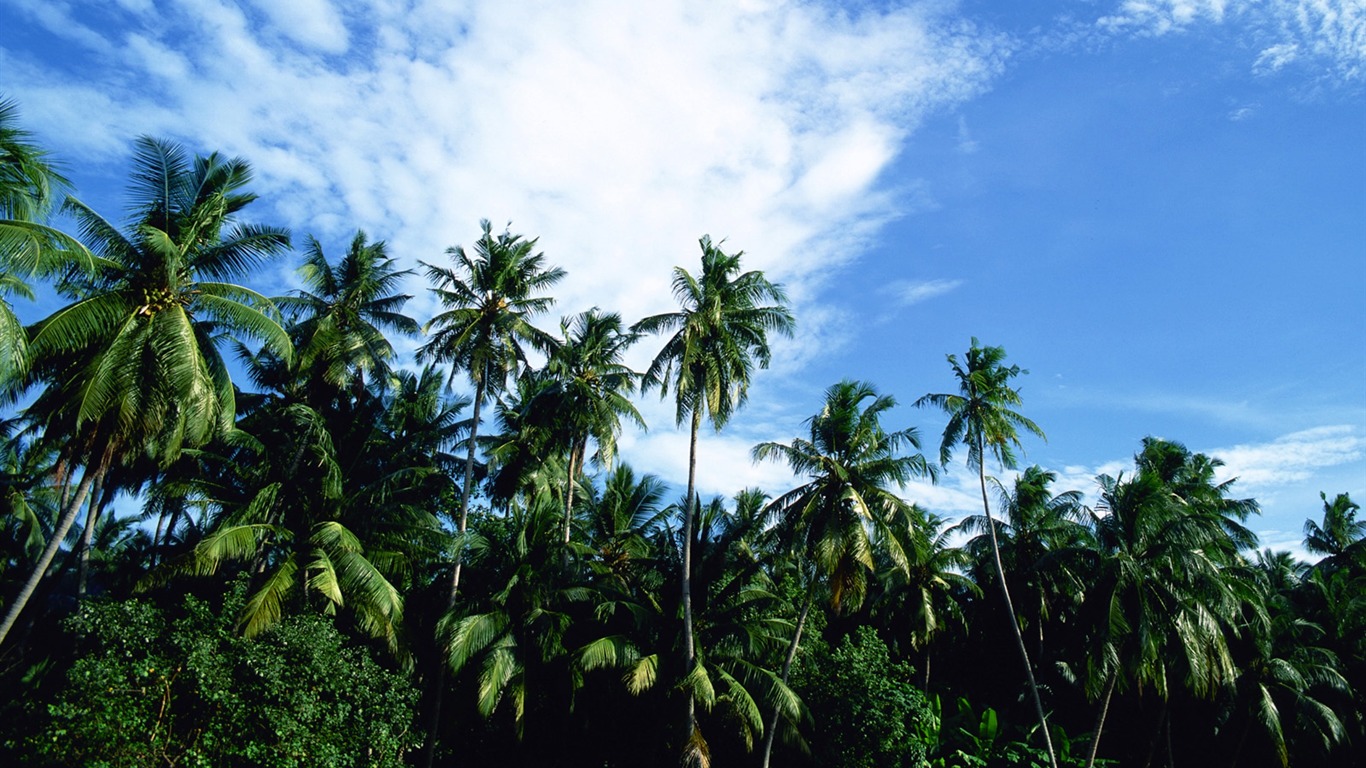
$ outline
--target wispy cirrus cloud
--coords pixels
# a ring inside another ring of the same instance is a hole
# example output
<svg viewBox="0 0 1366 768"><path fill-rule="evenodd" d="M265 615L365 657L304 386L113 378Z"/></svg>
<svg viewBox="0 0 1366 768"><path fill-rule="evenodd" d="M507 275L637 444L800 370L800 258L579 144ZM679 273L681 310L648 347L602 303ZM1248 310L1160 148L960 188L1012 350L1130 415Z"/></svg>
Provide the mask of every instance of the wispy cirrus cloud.
<svg viewBox="0 0 1366 768"><path fill-rule="evenodd" d="M1097 28L1113 34L1164 35L1192 30L1202 24L1225 24L1236 27L1249 46L1258 51L1251 65L1252 71L1262 74L1274 73L1296 62L1323 69L1337 80L1354 81L1366 76L1366 6L1356 0L1124 0L1111 12L1096 21Z"/></svg>
<svg viewBox="0 0 1366 768"><path fill-rule="evenodd" d="M1358 428L1350 425L1328 425L1295 432L1264 443L1242 444L1207 452L1225 462L1220 474L1222 479L1237 478L1239 488L1250 491L1307 480L1323 468L1343 466L1366 459L1366 438L1360 434Z"/></svg>
<svg viewBox="0 0 1366 768"><path fill-rule="evenodd" d="M891 297L895 302L904 307L918 304L951 292L963 285L965 281L958 279L935 279L922 281L896 281L885 287L884 292Z"/></svg>

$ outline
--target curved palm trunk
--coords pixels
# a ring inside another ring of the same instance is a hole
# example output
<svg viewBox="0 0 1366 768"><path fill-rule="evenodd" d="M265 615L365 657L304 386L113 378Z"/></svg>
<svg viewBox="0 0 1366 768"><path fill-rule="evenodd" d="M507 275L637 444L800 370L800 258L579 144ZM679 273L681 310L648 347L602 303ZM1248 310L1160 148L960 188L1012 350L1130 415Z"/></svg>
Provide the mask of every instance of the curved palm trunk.
<svg viewBox="0 0 1366 768"><path fill-rule="evenodd" d="M801 610L794 635L787 652L781 674L781 682L786 685L799 645L804 626L814 601L812 595L808 594ZM769 768L771 751L775 736L779 718L779 713L776 706L765 736L761 764L763 768Z"/></svg>
<svg viewBox="0 0 1366 768"><path fill-rule="evenodd" d="M698 435L701 423L701 407L695 407L691 418L690 448L688 480L685 502L681 570L681 595L683 610L684 629L685 674L690 674L696 661L691 594L691 561L694 520L697 506L695 482ZM686 725L687 743L683 757L683 765L695 764L694 738L697 728L694 698L690 689L687 693Z"/></svg>
<svg viewBox="0 0 1366 768"><path fill-rule="evenodd" d="M42 579L85 502L92 485L103 476L107 468L109 452L93 470L88 467L63 513L57 527L29 577L11 604L0 626L0 644L4 641Z"/></svg>
<svg viewBox="0 0 1366 768"><path fill-rule="evenodd" d="M458 526L459 537L447 602L447 612L454 607L459 587L463 563L464 536L467 530L470 497L479 421L485 388L482 378L476 385L476 389L462 492L461 511ZM432 768L446 682L447 664L438 646L438 665L433 694L432 712L422 759L423 768Z"/></svg>
<svg viewBox="0 0 1366 768"><path fill-rule="evenodd" d="M1086 768L1093 768L1098 752L1098 747L1111 699L1117 680L1117 675L1112 675L1108 683L1089 748L1089 753Z"/></svg>
<svg viewBox="0 0 1366 768"><path fill-rule="evenodd" d="M997 538L994 520L991 514L985 482L984 463L985 454L980 433L978 442L979 470L979 479L984 510L987 518L995 568L998 578L998 583L1007 608L1009 623L1025 668L1033 702L1040 725L1052 768L1057 768L1058 764L1048 729L1047 720L1042 705L1027 648L1020 629L1007 584Z"/></svg>

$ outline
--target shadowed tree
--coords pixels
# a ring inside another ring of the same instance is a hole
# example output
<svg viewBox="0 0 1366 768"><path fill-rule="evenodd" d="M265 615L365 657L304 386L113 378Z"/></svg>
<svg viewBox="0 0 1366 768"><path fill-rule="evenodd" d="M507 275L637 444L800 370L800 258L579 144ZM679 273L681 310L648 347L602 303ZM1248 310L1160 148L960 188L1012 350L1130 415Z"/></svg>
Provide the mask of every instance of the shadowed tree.
<svg viewBox="0 0 1366 768"><path fill-rule="evenodd" d="M683 654L687 667L692 667L697 656L694 637L691 574L694 519L696 512L696 467L698 435L704 417L719 431L746 401L754 368L767 368L771 358L768 338L770 333L790 335L795 324L787 307L785 291L758 271L741 272L741 252L726 254L705 235L699 242L702 252L702 271L697 277L681 267L675 267L672 285L679 311L650 316L637 323L632 330L643 333L672 333L643 376L643 390L657 387L665 398L672 387L676 406L676 424L689 420L690 438L689 469L683 512L681 587L684 645ZM706 748L697 729L694 697L688 694L685 726L689 735L683 764L706 765Z"/></svg>
<svg viewBox="0 0 1366 768"><path fill-rule="evenodd" d="M998 584L1027 675L1031 695L1052 768L1058 765L1029 655L1023 639L1007 582L987 493L985 459L989 452L1003 469L1015 468L1014 449L1021 447L1018 434L1021 429L1043 438L1043 431L1032 421L1012 409L1022 403L1018 392L1010 387L1010 380L1026 371L1016 365L1004 366L1006 353L1003 347L982 347L974 337L962 363L955 354L946 356L960 387L957 394L927 394L916 402L917 407L932 406L942 409L949 417L941 442L940 461L946 467L951 460L953 449L960 444L966 447L968 467L977 471Z"/></svg>

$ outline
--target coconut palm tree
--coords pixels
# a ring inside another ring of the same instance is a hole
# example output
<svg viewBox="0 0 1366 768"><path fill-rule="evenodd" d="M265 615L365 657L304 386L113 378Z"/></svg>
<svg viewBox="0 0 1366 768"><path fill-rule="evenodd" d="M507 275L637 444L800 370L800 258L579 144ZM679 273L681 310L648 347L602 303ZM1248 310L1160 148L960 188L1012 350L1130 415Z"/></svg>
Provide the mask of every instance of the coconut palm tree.
<svg viewBox="0 0 1366 768"><path fill-rule="evenodd" d="M368 242L364 231L357 231L346 254L335 266L326 259L320 243L310 236L298 274L306 287L275 301L295 323L291 329L299 355L298 368L331 387L363 390L367 382L386 387L395 353L385 331L411 337L420 333L420 324L400 311L411 296L395 292L412 270L398 270L383 241Z"/></svg>
<svg viewBox="0 0 1366 768"><path fill-rule="evenodd" d="M598 446L593 460L610 468L624 417L644 430L645 422L628 396L635 390L640 375L620 361L626 351L639 337L638 333L627 331L617 313L602 313L594 308L561 322L562 340L547 362L546 373L553 385L541 395L553 399L556 424L568 437L563 539L568 544L573 510L574 488L582 472L590 439Z"/></svg>
<svg viewBox="0 0 1366 768"><path fill-rule="evenodd" d="M249 271L288 248L288 234L282 229L236 222L236 215L257 197L244 190L252 177L247 161L212 154L191 159L179 145L145 137L137 141L131 192L136 225L126 234L79 201L68 200L68 210L97 259L95 273L70 275L62 291L75 299L33 327L30 341L36 379L47 382L47 423L69 428L69 455L84 466L84 473L33 573L0 625L2 641L51 561L93 485L126 456L148 450L159 465L169 464L184 448L198 446L232 427L235 413L234 389L217 344L231 335L255 339L284 359L292 358L292 346L274 305L260 293L226 281Z"/></svg>
<svg viewBox="0 0 1366 768"><path fill-rule="evenodd" d="M1026 615L1019 617L1025 627L1032 624L1041 658L1044 651L1044 624L1061 606L1057 604L1064 600L1079 600L1085 586L1070 566L1069 555L1081 549L1091 548L1090 534L1083 522L1087 512L1081 502L1082 492L1074 490L1053 494L1051 486L1058 476L1037 466L1031 466L1015 479L1009 490L997 481L998 505L1003 517L990 521L983 515L966 516L957 527L958 532L977 534L964 545L983 573L992 569L992 547L987 525L995 524L996 538L1013 596L1021 597Z"/></svg>
<svg viewBox="0 0 1366 768"><path fill-rule="evenodd" d="M1322 491L1320 495L1323 502L1323 524L1307 519L1304 526L1304 545L1309 552L1325 556L1318 565L1322 569L1333 570L1346 564L1355 557L1360 558L1366 554L1366 520L1357 520L1356 515L1360 508L1346 493L1339 494L1330 502Z"/></svg>
<svg viewBox="0 0 1366 768"><path fill-rule="evenodd" d="M881 592L875 610L894 637L905 636L912 648L923 652L922 673L922 688L928 691L931 669L931 643L938 635L955 625L966 630L966 621L960 599L981 596L978 583L964 574L973 561L966 549L950 546L950 540L957 535L956 527L948 525L944 519L912 504L888 529L888 534L899 540L896 549L905 555L905 567L899 567L887 556L880 561Z"/></svg>
<svg viewBox="0 0 1366 768"><path fill-rule="evenodd" d="M448 595L448 609L454 605L461 577L464 539L468 529L469 503L473 488L475 455L482 407L491 395L503 389L509 376L526 365L526 345L548 354L554 345L554 337L531 325L531 318L550 309L555 299L543 294L566 275L560 267L548 267L543 253L535 252L536 239L527 240L506 230L494 237L489 220L481 220L482 234L470 252L458 245L447 250L454 267L442 267L423 263L434 292L443 308L423 329L432 336L419 352L424 359L451 364L450 378L462 370L474 386L473 407L461 493L457 544ZM446 665L438 668L432 720L433 725L439 721ZM422 764L431 766L435 747L434 736L429 736Z"/></svg>
<svg viewBox="0 0 1366 768"><path fill-rule="evenodd" d="M482 235L470 253L459 245L447 250L455 265L450 268L424 264L443 311L429 321L424 330L432 336L419 352L423 358L452 365L450 377L463 370L474 386L472 426L469 434L458 529L461 536L466 532L481 408L490 396L503 388L509 376L526 363L525 345L547 353L554 347L554 337L532 326L529 319L549 309L555 300L541 293L557 284L566 274L561 268L546 266L544 254L534 252L536 241L506 231L494 237L489 220L481 220ZM451 600L459 586L461 559L457 551L451 582Z"/></svg>
<svg viewBox="0 0 1366 768"><path fill-rule="evenodd" d="M968 467L977 471L998 583L1026 673L1034 706L1053 768L1058 765L1033 669L1020 629L1007 581L988 498L985 465L988 452L995 457L1003 470L1015 467L1014 448L1020 448L1019 430L1024 430L1043 438L1045 434L1037 424L1012 409L1022 403L1018 392L1010 386L1011 379L1026 372L1017 365L1007 367L1004 363L1006 353L1003 347L982 347L974 337L963 361L951 353L947 358L959 386L959 392L951 394L928 394L917 400L916 407L932 406L943 409L949 418L941 440L940 461L945 467L950 462L954 448L960 445L966 446Z"/></svg>
<svg viewBox="0 0 1366 768"><path fill-rule="evenodd" d="M827 389L822 410L807 420L810 437L794 439L790 445L767 441L753 447L754 460L782 459L797 476L810 480L773 500L767 509L777 520L778 536L803 565L798 568L806 577L804 600L780 677L786 684L818 583L826 587L833 609L838 612L861 605L869 577L876 573L874 551L878 541L890 548L891 560L899 569L908 570L908 559L899 546L903 540L888 531L905 517L909 505L895 493L914 477L934 476L934 469L920 453L902 455L903 448L919 449L918 434L912 427L890 433L881 425L881 417L897 404L893 396L879 395L873 385L845 379ZM776 712L765 735L762 764L767 767L777 723Z"/></svg>
<svg viewBox="0 0 1366 768"><path fill-rule="evenodd" d="M768 342L769 333L790 335L796 323L786 306L786 296L781 286L771 282L759 271L741 272L741 252L727 254L706 235L699 242L702 252L702 272L696 277L681 267L675 267L671 286L680 310L648 317L633 325L633 332L671 334L644 374L642 389L658 388L665 398L672 387L676 406L676 425L688 418L690 427L689 471L683 510L681 590L685 663L691 668L697 656L693 627L691 569L694 520L696 512L696 466L698 435L704 417L719 431L747 399L754 367L766 368L772 358ZM685 724L689 737L683 763L704 764L705 745L698 740L694 699L689 694Z"/></svg>
<svg viewBox="0 0 1366 768"><path fill-rule="evenodd" d="M44 223L59 200L61 190L69 185L45 151L34 142L31 134L20 127L17 103L0 97L0 385L7 387L26 372L28 363L27 335L8 301L10 295L34 298L26 280L36 274L49 273L74 262L90 268L90 254L79 242Z"/></svg>
<svg viewBox="0 0 1366 768"><path fill-rule="evenodd" d="M1239 508L1218 500L1230 491L1228 483L1201 489L1188 480L1195 476L1208 477L1209 457L1191 454L1180 445L1149 439L1135 461L1139 468L1130 478L1099 476L1100 502L1091 520L1097 547L1087 567L1093 580L1086 593L1084 625L1092 628L1086 675L1088 695L1101 697L1101 708L1090 751L1094 758L1112 694L1129 686L1152 690L1163 703L1156 731L1168 726L1168 704L1174 688L1181 685L1197 697L1212 697L1236 675L1229 642L1250 610L1254 621L1264 621L1264 610L1249 584L1229 576L1229 568L1237 563L1236 532L1228 531L1232 521L1210 510ZM1186 479L1173 485L1169 479Z"/></svg>

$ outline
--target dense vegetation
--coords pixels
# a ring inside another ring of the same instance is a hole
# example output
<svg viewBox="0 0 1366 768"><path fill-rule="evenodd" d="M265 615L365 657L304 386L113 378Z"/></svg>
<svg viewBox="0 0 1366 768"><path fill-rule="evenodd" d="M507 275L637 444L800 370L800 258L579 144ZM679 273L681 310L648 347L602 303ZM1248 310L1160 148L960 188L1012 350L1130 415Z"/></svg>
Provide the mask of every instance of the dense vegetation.
<svg viewBox="0 0 1366 768"><path fill-rule="evenodd" d="M381 241L358 232L342 255L304 239L297 292L272 299L239 283L292 247L288 232L240 217L253 200L248 163L145 138L136 141L123 227L80 203L6 103L0 103L0 377L8 408L0 474L0 680L0 763L24 765L708 765L910 766L1085 765L1348 765L1366 757L1366 525L1349 496L1325 497L1304 531L1315 566L1259 547L1246 523L1258 505L1214 478L1220 462L1167 440L1143 439L1131 471L1097 478L1094 509L1040 466L998 482L989 473L1014 469L1021 436L1044 431L1025 415L1004 350L977 342L947 360L946 391L916 401L949 417L931 460L914 428L886 423L897 401L866 381L838 381L792 440L755 445L754 460L784 462L800 480L795 488L737 489L733 498L697 498L696 455L701 427L724 428L771 357L770 339L795 327L782 288L703 237L699 272L679 266L672 279L678 310L633 322L595 308L545 329L560 271L524 236L492 230L423 268L441 311L424 322L404 314L409 275ZM692 442L687 478L641 476L615 448L625 423L644 423L633 398L653 390L671 401ZM983 512L954 523L901 497L905 483L962 459L978 475ZM8 301L38 290L55 310L25 326ZM623 362L632 344L662 345L645 372ZM420 351L410 366L394 350L398 338Z"/></svg>

